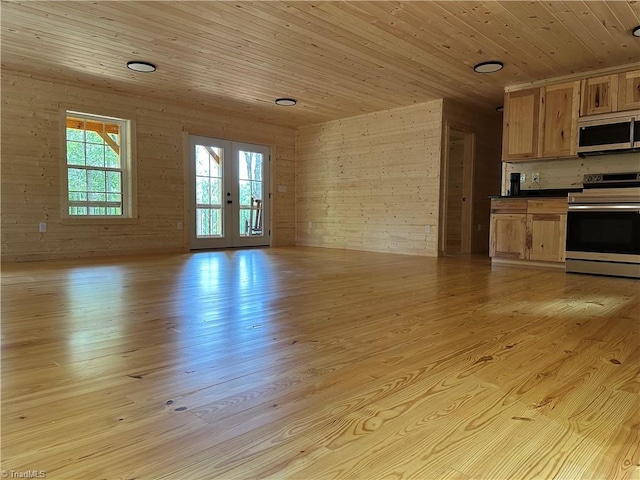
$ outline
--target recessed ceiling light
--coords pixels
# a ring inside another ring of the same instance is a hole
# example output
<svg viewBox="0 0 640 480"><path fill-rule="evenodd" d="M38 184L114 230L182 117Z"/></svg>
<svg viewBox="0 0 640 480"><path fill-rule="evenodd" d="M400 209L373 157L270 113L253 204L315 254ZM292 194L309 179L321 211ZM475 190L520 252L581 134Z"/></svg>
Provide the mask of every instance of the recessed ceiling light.
<svg viewBox="0 0 640 480"><path fill-rule="evenodd" d="M486 61L488 62L483 62L476 64L473 68L475 72L480 73L491 73L496 72L500 70L504 67L503 63L499 61Z"/></svg>
<svg viewBox="0 0 640 480"><path fill-rule="evenodd" d="M632 31L632 35L636 37L640 37L640 25L639 25L635 27L634 27Z"/></svg>
<svg viewBox="0 0 640 480"><path fill-rule="evenodd" d="M292 98L279 98L275 100L276 105L283 106L293 106L297 104L297 100L296 100Z"/></svg>
<svg viewBox="0 0 640 480"><path fill-rule="evenodd" d="M151 63L143 61L127 61L127 67L132 70L137 72L148 73L156 71L156 66Z"/></svg>
<svg viewBox="0 0 640 480"><path fill-rule="evenodd" d="M502 105L495 108L496 112L502 113L504 110L504 105L503 107Z"/></svg>

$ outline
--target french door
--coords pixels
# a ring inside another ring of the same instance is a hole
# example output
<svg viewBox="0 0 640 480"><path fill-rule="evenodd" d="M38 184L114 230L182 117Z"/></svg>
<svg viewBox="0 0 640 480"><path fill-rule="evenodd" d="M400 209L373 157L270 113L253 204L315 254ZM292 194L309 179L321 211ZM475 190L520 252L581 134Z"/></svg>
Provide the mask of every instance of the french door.
<svg viewBox="0 0 640 480"><path fill-rule="evenodd" d="M191 249L198 249L269 245L269 166L270 154L268 146L256 145L196 136L190 136L190 190L192 216L191 221Z"/></svg>

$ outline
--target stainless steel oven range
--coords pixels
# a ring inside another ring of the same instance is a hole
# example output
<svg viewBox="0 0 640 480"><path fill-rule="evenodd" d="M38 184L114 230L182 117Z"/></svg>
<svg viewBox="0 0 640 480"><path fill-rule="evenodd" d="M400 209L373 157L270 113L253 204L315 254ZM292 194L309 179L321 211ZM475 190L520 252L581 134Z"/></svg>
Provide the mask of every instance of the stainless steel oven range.
<svg viewBox="0 0 640 480"><path fill-rule="evenodd" d="M617 174L589 174L584 176L582 192L569 194L568 201L566 252L566 272L586 273L640 278L640 173L619 173Z"/></svg>

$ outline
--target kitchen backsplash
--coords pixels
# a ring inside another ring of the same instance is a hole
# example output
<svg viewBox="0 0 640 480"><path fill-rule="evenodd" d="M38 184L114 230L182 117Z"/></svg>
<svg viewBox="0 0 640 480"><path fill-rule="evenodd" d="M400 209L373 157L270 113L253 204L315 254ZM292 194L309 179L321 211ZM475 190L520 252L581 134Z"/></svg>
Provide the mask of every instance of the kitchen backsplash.
<svg viewBox="0 0 640 480"><path fill-rule="evenodd" d="M526 174L526 181L520 185L522 190L536 189L558 189L582 187L583 175L590 173L607 173L640 172L640 153L627 153L623 154L594 156L583 158L555 160L544 160L528 162L503 163L502 188L502 195L507 193L510 173L517 172ZM539 185L533 182L533 173L539 173Z"/></svg>

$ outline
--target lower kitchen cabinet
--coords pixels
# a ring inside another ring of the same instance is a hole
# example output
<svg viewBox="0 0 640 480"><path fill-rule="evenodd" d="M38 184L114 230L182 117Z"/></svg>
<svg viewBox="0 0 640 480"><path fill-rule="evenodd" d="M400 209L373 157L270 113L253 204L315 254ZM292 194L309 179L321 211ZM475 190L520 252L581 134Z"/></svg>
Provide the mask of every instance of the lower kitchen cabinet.
<svg viewBox="0 0 640 480"><path fill-rule="evenodd" d="M527 219L525 214L495 214L491 216L490 225L490 256L494 257L516 259L526 259Z"/></svg>
<svg viewBox="0 0 640 480"><path fill-rule="evenodd" d="M496 214L491 216L490 228L491 232L490 251L490 256L515 259L525 259L526 255L527 215L519 214Z"/></svg>
<svg viewBox="0 0 640 480"><path fill-rule="evenodd" d="M565 262L566 222L566 214L527 214L527 259L536 261Z"/></svg>
<svg viewBox="0 0 640 480"><path fill-rule="evenodd" d="M557 264L563 264L565 259L566 223L566 217L567 207L566 198L554 198L530 200L514 198L515 199L493 199L491 208L490 237L490 256L495 260L515 260L525 262L539 262Z"/></svg>

